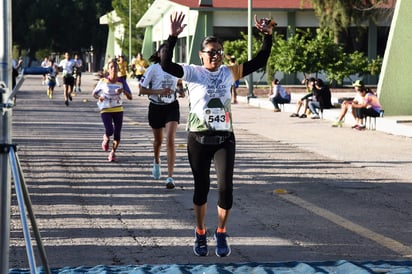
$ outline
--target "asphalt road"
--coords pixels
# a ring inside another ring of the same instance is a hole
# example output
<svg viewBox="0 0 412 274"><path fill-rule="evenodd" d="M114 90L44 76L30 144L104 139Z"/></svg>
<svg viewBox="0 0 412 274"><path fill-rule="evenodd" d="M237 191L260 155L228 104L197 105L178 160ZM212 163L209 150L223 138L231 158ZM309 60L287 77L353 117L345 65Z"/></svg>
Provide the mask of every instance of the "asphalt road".
<svg viewBox="0 0 412 274"><path fill-rule="evenodd" d="M54 100L48 99L39 76L28 76L17 96L17 104L13 110L13 140L18 146L18 152L49 262L50 267L145 264L161 264L266 262L347 260L354 261L377 260L409 260L412 256L412 139L374 131L357 131L347 128L330 128L330 121L290 118L288 113L276 113L242 104L232 105L237 145L235 176L234 206L228 224L232 254L226 258L218 258L212 253L207 257L195 257L192 251L194 228L192 201L192 179L187 157L185 124L187 113L187 99L180 100L182 118L177 135L176 188L172 190L165 189L164 180L151 179L152 151L152 134L147 122L148 98L135 96L133 100L125 102L125 116L121 143L117 154L118 163L107 162L107 152L100 151L103 128L95 101L90 95L96 77L84 73L82 92L76 95L68 108L64 105L62 87L57 87ZM28 267L19 214L13 188L10 257L10 268ZM214 247L211 233L216 225L216 192L214 183L209 196L207 225L210 230L210 248ZM166 164L164 147L161 157Z"/></svg>

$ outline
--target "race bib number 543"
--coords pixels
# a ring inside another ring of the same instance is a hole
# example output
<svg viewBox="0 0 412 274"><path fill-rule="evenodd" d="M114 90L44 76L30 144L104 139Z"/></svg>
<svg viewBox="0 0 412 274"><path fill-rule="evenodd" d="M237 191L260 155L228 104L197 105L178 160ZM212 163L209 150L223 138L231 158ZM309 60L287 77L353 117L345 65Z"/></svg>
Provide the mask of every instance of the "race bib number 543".
<svg viewBox="0 0 412 274"><path fill-rule="evenodd" d="M209 109L205 109L205 121L209 128L213 130L230 130L230 117L229 112L225 112L225 110L220 108L207 108Z"/></svg>

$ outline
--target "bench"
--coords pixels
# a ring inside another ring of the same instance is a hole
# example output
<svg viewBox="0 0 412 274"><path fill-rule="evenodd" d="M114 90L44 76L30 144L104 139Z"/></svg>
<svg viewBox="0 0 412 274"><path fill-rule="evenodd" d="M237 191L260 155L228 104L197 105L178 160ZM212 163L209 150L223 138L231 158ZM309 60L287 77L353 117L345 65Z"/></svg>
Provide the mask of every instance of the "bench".
<svg viewBox="0 0 412 274"><path fill-rule="evenodd" d="M379 116L366 116L365 119L365 124L369 130L376 130L376 118L379 117L383 117L384 115L384 110L382 109L379 114Z"/></svg>

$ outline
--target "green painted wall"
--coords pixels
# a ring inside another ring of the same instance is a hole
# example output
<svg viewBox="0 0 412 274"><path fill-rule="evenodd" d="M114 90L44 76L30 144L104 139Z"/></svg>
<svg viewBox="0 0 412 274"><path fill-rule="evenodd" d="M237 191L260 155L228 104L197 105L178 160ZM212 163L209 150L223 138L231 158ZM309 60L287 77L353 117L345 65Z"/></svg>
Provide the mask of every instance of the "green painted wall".
<svg viewBox="0 0 412 274"><path fill-rule="evenodd" d="M141 54L142 53L144 59L148 60L150 56L154 53L156 49L154 49L153 41L152 36L152 31L153 27L151 26L147 26L149 27L146 27L143 41Z"/></svg>
<svg viewBox="0 0 412 274"><path fill-rule="evenodd" d="M379 80L378 89L379 98L386 115L412 115L412 86L409 82L412 72L412 32L410 29L412 25L412 0L397 0L394 16L392 22L382 68L381 75Z"/></svg>
<svg viewBox="0 0 412 274"><path fill-rule="evenodd" d="M108 38L106 48L106 53L104 67L105 69L107 64L110 59L115 57L114 50L115 41L114 32L110 26L109 29Z"/></svg>
<svg viewBox="0 0 412 274"><path fill-rule="evenodd" d="M196 28L192 42L190 46L190 54L188 62L190 64L195 64L200 65L199 52L201 43L205 37L212 35L213 35L213 14L210 12L199 12L198 20L196 26Z"/></svg>

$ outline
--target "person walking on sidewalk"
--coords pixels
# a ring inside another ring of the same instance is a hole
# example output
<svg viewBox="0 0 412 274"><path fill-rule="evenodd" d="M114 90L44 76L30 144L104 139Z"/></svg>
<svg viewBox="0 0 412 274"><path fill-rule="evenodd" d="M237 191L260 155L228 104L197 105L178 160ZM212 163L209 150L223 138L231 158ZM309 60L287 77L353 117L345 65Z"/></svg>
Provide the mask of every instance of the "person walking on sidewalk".
<svg viewBox="0 0 412 274"><path fill-rule="evenodd" d="M120 142L121 136L121 132L123 121L123 104L121 98L123 93L127 99L132 100L132 93L125 79L118 77L118 63L113 59L108 62L108 71L109 75L107 77L100 79L92 93L93 97L98 100L97 104L100 110L101 118L105 128L105 133L103 136L102 148L105 152L109 150L110 137L113 135L113 142L111 151L108 157L109 162L116 161L116 156L115 154Z"/></svg>
<svg viewBox="0 0 412 274"><path fill-rule="evenodd" d="M141 78L139 84L139 95L149 95L150 101L148 115L149 124L152 129L154 139L153 143L154 155L154 160L152 174L154 179L160 179L161 175L160 158L160 152L163 141L164 130L166 131L167 153L168 176L166 180L166 188L171 189L175 187L173 176L176 155L175 138L178 125L180 121L180 116L179 103L177 99L178 94L184 96L183 88L177 90L178 84L178 78L170 74L163 71L160 65L160 57L165 45L161 45L159 48L148 60L154 64L150 65L144 74Z"/></svg>
<svg viewBox="0 0 412 274"><path fill-rule="evenodd" d="M212 159L216 168L218 189L217 226L214 235L216 242L215 254L220 257L230 256L231 251L227 238L226 227L233 202L233 174L235 159L235 136L233 132L231 108L231 86L237 80L265 66L270 55L272 44L272 29L276 24L273 20L265 19L258 20L255 14L255 26L264 36L262 47L254 58L244 63L231 66L223 65L224 52L222 42L214 36L209 36L203 39L199 53L199 57L202 65L182 65L172 62L173 52L178 36L187 25L183 23L185 16L182 12L178 13L171 14L171 28L165 52L161 56L161 63L163 70L187 82L190 108L187 128L189 132L187 148L189 161L194 179L194 193L193 198L196 227L195 232L195 244L193 250L196 256L208 256L208 251L205 222L207 206L207 200L210 187L210 171Z"/></svg>

